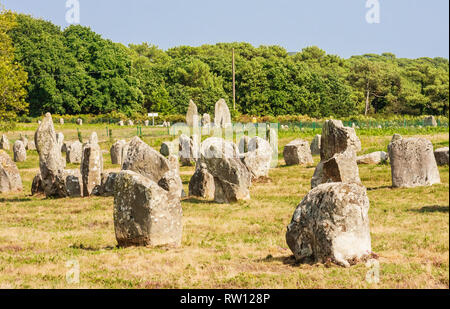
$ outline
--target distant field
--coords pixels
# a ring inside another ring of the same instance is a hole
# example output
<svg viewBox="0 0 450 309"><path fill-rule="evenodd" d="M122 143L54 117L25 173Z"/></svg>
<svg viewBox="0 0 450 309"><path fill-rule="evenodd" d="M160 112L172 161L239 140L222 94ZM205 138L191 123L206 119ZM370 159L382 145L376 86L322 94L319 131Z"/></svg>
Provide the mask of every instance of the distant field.
<svg viewBox="0 0 450 309"><path fill-rule="evenodd" d="M113 223L113 198L94 197L84 198L50 199L30 196L31 180L38 170L38 157L36 151L29 151L27 161L18 164L24 184L24 193L0 195L0 288L449 288L449 167L439 167L442 184L412 189L391 189L390 165L360 165L361 180L367 188L370 201L370 220L373 251L380 257L380 280L378 284L366 282L365 277L368 269L363 263L347 269L332 265L295 265L285 240L286 225L290 222L294 209L309 190L314 166L285 166L282 157L282 148L291 140L301 137L310 141L321 130L300 132L279 132L279 166L270 171L270 181L266 183L253 183L251 190L251 200L229 205L223 205L196 198L183 199L184 226L182 246L176 249L154 248L117 248ZM57 132L63 132L67 140L76 140L78 128L85 140L93 130L98 133L102 149L109 152L104 154L105 170L119 170L119 166L110 164L109 150L110 144L119 138L130 138L136 135L136 127L109 126L113 134L111 140L107 135L105 125L84 125L80 128L71 124L55 125ZM386 149L392 135L392 130L357 130L363 146L361 154ZM401 131L403 135L418 135L428 138L436 148L449 145L448 129L415 128L410 131ZM147 128L143 127L143 140L158 150L161 142L171 138L165 128ZM71 285L66 282L67 262L75 259L80 265L80 284ZM11 143L22 133L32 138L38 124L20 124L16 131L7 133ZM194 168L181 167L181 175L186 193ZM78 168L76 164L67 168ZM315 155L316 164L320 159Z"/></svg>

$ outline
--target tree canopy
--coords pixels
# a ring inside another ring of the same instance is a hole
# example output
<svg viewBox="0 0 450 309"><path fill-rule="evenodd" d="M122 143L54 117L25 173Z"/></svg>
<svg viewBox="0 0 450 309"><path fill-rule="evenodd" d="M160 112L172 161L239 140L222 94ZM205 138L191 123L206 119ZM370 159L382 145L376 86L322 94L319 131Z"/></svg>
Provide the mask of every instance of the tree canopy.
<svg viewBox="0 0 450 309"><path fill-rule="evenodd" d="M345 59L335 55L330 55L316 46L308 47L297 53L289 53L281 46L265 46L255 47L247 43L221 43L196 47L180 46L165 51L149 43L125 46L103 38L86 26L70 26L63 30L50 22L17 13L14 23L0 27L0 44L8 44L5 48L10 58L1 58L0 69L5 71L3 62L15 68L17 82L12 83L24 88L26 75L21 68L29 75L25 93L15 90L16 99L8 98L9 106L15 106L14 99L22 102L16 112L26 113L24 96L29 104L29 113L34 116L49 112L61 114L103 114L115 111L127 114L153 112L164 114L185 114L190 98L196 103L200 113L213 112L215 102L222 97L230 104L232 100L232 66L231 51L235 49L236 69L236 97L238 113L252 115L277 115L300 114L315 117L342 117L361 114L401 114L420 115L424 114L449 115L449 61L444 58L426 58L412 59L398 58L392 53L358 55ZM2 13L0 21L14 16ZM0 111L5 110L5 103L0 103ZM0 82L7 80L2 72Z"/></svg>

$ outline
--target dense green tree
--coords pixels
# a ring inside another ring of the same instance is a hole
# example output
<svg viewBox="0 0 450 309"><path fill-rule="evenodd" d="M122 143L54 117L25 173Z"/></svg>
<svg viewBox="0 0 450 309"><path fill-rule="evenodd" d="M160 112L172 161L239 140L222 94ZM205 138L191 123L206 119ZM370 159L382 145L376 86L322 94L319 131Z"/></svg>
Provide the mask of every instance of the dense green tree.
<svg viewBox="0 0 450 309"><path fill-rule="evenodd" d="M26 92L25 88L27 80L27 74L22 68L14 59L14 50L11 39L7 33L15 26L15 16L9 11L3 10L0 6L0 127L4 127L6 122L9 123L15 119L17 115L22 114L27 111L28 104L25 101Z"/></svg>

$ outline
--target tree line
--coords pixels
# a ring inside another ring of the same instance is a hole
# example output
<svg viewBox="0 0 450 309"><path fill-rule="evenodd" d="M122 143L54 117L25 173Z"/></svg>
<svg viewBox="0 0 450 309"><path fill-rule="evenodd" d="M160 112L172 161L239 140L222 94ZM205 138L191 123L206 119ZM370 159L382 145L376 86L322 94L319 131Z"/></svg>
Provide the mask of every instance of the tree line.
<svg viewBox="0 0 450 309"><path fill-rule="evenodd" d="M72 25L63 30L50 22L25 15L3 11L0 15L0 113L6 118L25 113L35 117L47 112L63 115L122 113L129 115L156 112L166 115L186 113L190 98L196 103L200 113L213 113L215 102L222 97L232 106L232 62L231 52L234 47L236 57L236 89L237 113L251 115L292 115L299 114L317 118L333 116L344 117L353 115L396 114L420 115L427 114L448 116L449 106L449 60L441 57L412 59L398 58L392 53L358 55L346 59L329 54L317 47L308 47L297 53L289 53L281 46L265 46L255 47L247 43L221 43L197 47L183 46L172 48L166 51L147 43L125 46L103 38L87 27Z"/></svg>

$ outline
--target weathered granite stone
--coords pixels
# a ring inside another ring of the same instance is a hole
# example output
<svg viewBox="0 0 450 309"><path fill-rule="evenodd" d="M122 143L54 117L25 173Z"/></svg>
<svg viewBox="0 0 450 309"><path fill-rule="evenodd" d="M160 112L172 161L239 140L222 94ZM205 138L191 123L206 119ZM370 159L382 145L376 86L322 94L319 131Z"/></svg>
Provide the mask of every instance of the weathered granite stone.
<svg viewBox="0 0 450 309"><path fill-rule="evenodd" d="M119 126L124 126L124 121L122 120L121 119L118 123Z"/></svg>
<svg viewBox="0 0 450 309"><path fill-rule="evenodd" d="M62 118L61 119L60 117L59 122L62 126L64 123L64 119Z"/></svg>
<svg viewBox="0 0 450 309"><path fill-rule="evenodd" d="M39 172L33 179L31 189L31 195L45 194L45 192L42 181L41 175Z"/></svg>
<svg viewBox="0 0 450 309"><path fill-rule="evenodd" d="M440 177L435 158L432 143L426 139L422 138L402 138L397 135L388 146L389 155L391 166L392 183L393 187L406 187L427 186L440 183Z"/></svg>
<svg viewBox="0 0 450 309"><path fill-rule="evenodd" d="M129 126L133 126L134 124L135 123L131 120L127 120L127 125Z"/></svg>
<svg viewBox="0 0 450 309"><path fill-rule="evenodd" d="M284 148L283 155L286 165L301 165L310 164L314 163L311 153L310 146L308 142L301 139L297 139L287 144Z"/></svg>
<svg viewBox="0 0 450 309"><path fill-rule="evenodd" d="M357 164L379 164L383 162L388 162L389 158L387 153L383 151L376 151L378 152L373 152L365 155L359 156L357 158Z"/></svg>
<svg viewBox="0 0 450 309"><path fill-rule="evenodd" d="M115 181L117 177L118 173L112 172L108 173L102 173L101 182L101 184L93 194L101 196L105 196L105 197L114 195L114 189Z"/></svg>
<svg viewBox="0 0 450 309"><path fill-rule="evenodd" d="M353 128L344 127L341 121L337 120L328 120L323 124L320 149L321 161L317 166L311 181L311 187L313 188L321 183L336 182L360 183L359 172L356 160L356 152L361 150L361 144Z"/></svg>
<svg viewBox="0 0 450 309"><path fill-rule="evenodd" d="M15 162L22 162L26 161L26 150L24 145L22 141L21 140L17 140L13 145L13 149L14 159Z"/></svg>
<svg viewBox="0 0 450 309"><path fill-rule="evenodd" d="M26 150L27 149L28 143L28 138L25 136L21 134L20 133L20 137L19 140L22 141L22 142L24 146Z"/></svg>
<svg viewBox="0 0 450 309"><path fill-rule="evenodd" d="M65 165L65 161L62 156L61 151L61 147L56 140L56 135L52 119L51 114L47 113L35 133L35 143L39 156L39 164L43 187L47 197L67 197L67 192L60 182L63 178L63 173Z"/></svg>
<svg viewBox="0 0 450 309"><path fill-rule="evenodd" d="M312 141L310 146L311 154L314 155L318 155L320 154L321 142L321 135L317 134Z"/></svg>
<svg viewBox="0 0 450 309"><path fill-rule="evenodd" d="M123 170L129 170L134 171L150 179L156 183L162 178L164 174L170 170L170 166L168 160L163 156L151 147L145 143L138 137L134 137L130 142L128 147L128 153L122 167Z"/></svg>
<svg viewBox="0 0 450 309"><path fill-rule="evenodd" d="M77 119L76 123L78 124L76 125L82 125L83 124L83 120L81 119Z"/></svg>
<svg viewBox="0 0 450 309"><path fill-rule="evenodd" d="M232 124L230 111L224 99L220 99L217 103L216 101L215 109L214 122L215 126L223 128Z"/></svg>
<svg viewBox="0 0 450 309"><path fill-rule="evenodd" d="M76 170L64 170L62 174L62 179L61 183L62 187L66 190L66 196L71 197L81 197L83 194L83 189L82 176L79 170L75 169Z"/></svg>
<svg viewBox="0 0 450 309"><path fill-rule="evenodd" d="M239 151L241 154L245 153L249 151L248 149L248 145L250 140L250 137L246 135L245 135L240 138L238 146Z"/></svg>
<svg viewBox="0 0 450 309"><path fill-rule="evenodd" d="M183 134L179 136L179 155L180 161L182 166L191 166L194 164L198 157L198 137L194 136L191 138Z"/></svg>
<svg viewBox="0 0 450 309"><path fill-rule="evenodd" d="M0 193L4 193L18 191L22 191L22 182L18 168L14 162L8 155L4 150L0 150Z"/></svg>
<svg viewBox="0 0 450 309"><path fill-rule="evenodd" d="M272 154L272 150L271 146L269 142L259 137L252 137L248 142L248 152L242 154L241 159L244 164L251 173L252 175L252 179L257 179L263 177L268 177L269 172L271 165Z"/></svg>
<svg viewBox="0 0 450 309"><path fill-rule="evenodd" d="M65 143L66 147L66 162L69 163L73 163L80 164L82 159L83 146L77 139L77 141L70 143Z"/></svg>
<svg viewBox="0 0 450 309"><path fill-rule="evenodd" d="M182 210L179 197L175 197L156 183L150 179L132 171L124 170L119 173L116 178L114 188L114 224L116 237L119 246L123 247L130 246L159 246L163 245L174 246L179 246L181 243L182 229Z"/></svg>
<svg viewBox="0 0 450 309"><path fill-rule="evenodd" d="M215 187L214 201L218 203L230 203L251 198L249 188L251 184L251 173L240 159L239 152L235 144L216 137L212 137L207 139L202 143L200 163L205 163L210 174L214 177Z"/></svg>
<svg viewBox="0 0 450 309"><path fill-rule="evenodd" d="M369 200L365 189L362 185L341 183L327 183L318 186L310 191L296 208L291 223L287 226L286 240L297 261L308 263L320 262L325 263L329 261L346 267L368 258L371 253L371 243L368 213L369 209Z"/></svg>
<svg viewBox="0 0 450 309"><path fill-rule="evenodd" d="M437 122L434 116L429 116L425 118L424 119L424 126L428 126L437 127Z"/></svg>
<svg viewBox="0 0 450 309"><path fill-rule="evenodd" d="M114 164L122 164L123 160L122 156L123 152L123 149L127 143L126 142L125 140L120 140L116 142L111 146L110 151L111 163Z"/></svg>
<svg viewBox="0 0 450 309"><path fill-rule="evenodd" d="M440 166L449 165L449 147L444 147L442 148L437 149L434 151L434 155L436 160L437 165Z"/></svg>
<svg viewBox="0 0 450 309"><path fill-rule="evenodd" d="M206 127L210 125L211 123L211 118L209 114L208 113L204 113L201 120L201 125L204 127Z"/></svg>
<svg viewBox="0 0 450 309"><path fill-rule="evenodd" d="M176 154L179 143L176 141L165 141L167 142L163 142L160 149L160 152L163 156L168 157L169 155Z"/></svg>
<svg viewBox="0 0 450 309"><path fill-rule="evenodd" d="M92 195L94 190L98 191L99 189L97 187L101 186L101 177L103 170L103 158L101 149L98 143L98 139L97 135L94 131L91 136L89 141L83 145L82 152L81 164L80 169L82 177L83 196L87 197L88 196Z"/></svg>
<svg viewBox="0 0 450 309"><path fill-rule="evenodd" d="M6 135L4 134L3 133L0 139L0 149L7 150L11 149L10 148L10 144L8 139Z"/></svg>
<svg viewBox="0 0 450 309"><path fill-rule="evenodd" d="M31 140L32 141L28 141L26 148L26 150L36 150L35 142Z"/></svg>
<svg viewBox="0 0 450 309"><path fill-rule="evenodd" d="M195 173L191 178L189 184L189 196L193 196L200 197L207 199L214 199L215 186L214 183L214 178L208 171L206 164L202 163L198 163L196 167Z"/></svg>
<svg viewBox="0 0 450 309"><path fill-rule="evenodd" d="M186 116L186 122L189 127L191 127L198 126L199 122L199 119L197 107L193 101L191 100L190 99L189 105Z"/></svg>

